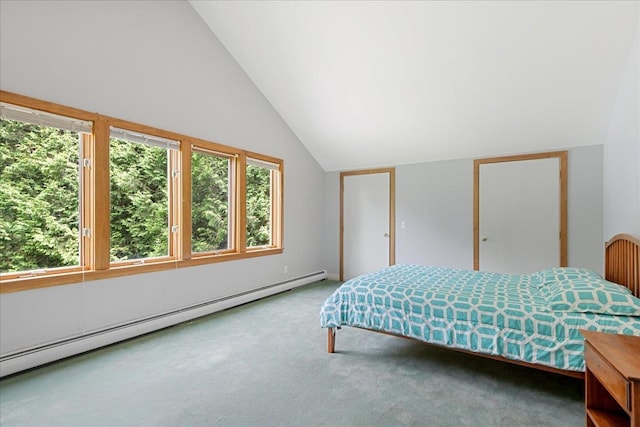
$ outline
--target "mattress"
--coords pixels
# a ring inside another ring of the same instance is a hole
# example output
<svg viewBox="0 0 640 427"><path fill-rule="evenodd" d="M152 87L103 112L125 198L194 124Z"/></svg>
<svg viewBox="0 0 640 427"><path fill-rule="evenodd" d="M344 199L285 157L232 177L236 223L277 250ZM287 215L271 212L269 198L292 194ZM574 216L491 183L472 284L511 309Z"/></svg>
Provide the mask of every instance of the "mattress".
<svg viewBox="0 0 640 427"><path fill-rule="evenodd" d="M585 305L579 299L586 294L572 280L589 284L604 280L592 272L567 276L567 270L562 270L563 276L555 270L551 282L548 274L519 275L483 272L416 265L395 265L373 273L360 276L345 282L322 305L320 315L322 327L351 326L387 332L435 344L573 371L584 371L583 338L578 330L583 329L640 336L640 300L632 297L627 290L617 285L622 296L605 294L587 295L595 300Z"/></svg>

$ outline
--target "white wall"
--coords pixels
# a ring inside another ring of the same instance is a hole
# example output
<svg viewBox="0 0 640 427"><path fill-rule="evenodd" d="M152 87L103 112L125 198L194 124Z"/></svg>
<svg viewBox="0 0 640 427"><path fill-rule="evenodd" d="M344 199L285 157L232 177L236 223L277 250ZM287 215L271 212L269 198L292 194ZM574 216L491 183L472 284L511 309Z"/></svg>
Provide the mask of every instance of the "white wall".
<svg viewBox="0 0 640 427"><path fill-rule="evenodd" d="M580 147L569 149L568 163L568 265L573 266L593 269L602 274L604 269L603 202L603 145Z"/></svg>
<svg viewBox="0 0 640 427"><path fill-rule="evenodd" d="M339 246L340 242L339 238L340 216L340 176L339 172L329 172L325 174L324 185L324 218L323 249L324 262L329 278L335 280L339 280Z"/></svg>
<svg viewBox="0 0 640 427"><path fill-rule="evenodd" d="M396 166L396 263L415 263L467 269L473 269L473 159L456 160ZM568 152L568 259L569 265L593 269L599 272L603 271L603 206L603 172L602 167L603 145L573 148ZM325 252L327 270L330 276L337 276L339 272L339 173L330 173L325 179ZM400 229L400 221L405 221L406 229Z"/></svg>
<svg viewBox="0 0 640 427"><path fill-rule="evenodd" d="M604 186L605 190L604 207L604 237L608 239L618 233L630 233L640 237L640 100L640 69L639 65L640 39L640 26L636 31L634 41L629 52L627 64L620 77L620 83L612 114L604 152ZM640 23L640 6L638 12L638 20Z"/></svg>
<svg viewBox="0 0 640 427"><path fill-rule="evenodd" d="M4 1L0 2L0 87L4 90L140 123L282 158L285 162L284 211L284 254L69 285L0 295L0 353L4 355L22 349L78 335L317 272L324 269L321 246L323 223L322 199L324 172L186 1L158 1L150 2ZM283 273L283 265L288 265L288 275Z"/></svg>
<svg viewBox="0 0 640 427"><path fill-rule="evenodd" d="M425 163L396 167L396 263L412 263L443 266L453 268L473 269L473 161L469 159ZM406 228L401 230L399 223L405 221Z"/></svg>

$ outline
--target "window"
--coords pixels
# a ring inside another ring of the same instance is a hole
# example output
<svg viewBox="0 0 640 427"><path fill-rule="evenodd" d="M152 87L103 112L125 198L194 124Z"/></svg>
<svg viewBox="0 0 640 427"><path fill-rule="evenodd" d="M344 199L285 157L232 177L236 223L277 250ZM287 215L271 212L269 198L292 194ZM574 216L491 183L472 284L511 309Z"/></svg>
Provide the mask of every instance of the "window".
<svg viewBox="0 0 640 427"><path fill-rule="evenodd" d="M283 162L279 159L155 128L18 95L0 91L0 292L10 292L152 271L282 253Z"/></svg>
<svg viewBox="0 0 640 427"><path fill-rule="evenodd" d="M277 237L274 227L274 219L279 211L279 189L280 165L264 160L248 157L246 169L246 248L269 247L276 245Z"/></svg>
<svg viewBox="0 0 640 427"><path fill-rule="evenodd" d="M232 248L233 237L231 230L232 205L230 187L232 174L232 167L235 163L235 157L227 154L210 151L204 148L193 146L191 160L191 218L192 230L191 247L192 253L198 253L222 251Z"/></svg>
<svg viewBox="0 0 640 427"><path fill-rule="evenodd" d="M83 138L88 138L91 131L91 123L3 103L0 107L1 111L0 128L0 254L0 273L22 272L27 275L43 274L50 269L59 269L65 267L79 267L83 264L81 246L81 211L80 206L81 176L79 163Z"/></svg>
<svg viewBox="0 0 640 427"><path fill-rule="evenodd" d="M179 142L112 127L110 131L110 249L110 261L139 260L147 258L173 256L170 241L171 232L177 230L170 220L170 197L171 179L177 177L177 169L171 157L172 151L179 150Z"/></svg>

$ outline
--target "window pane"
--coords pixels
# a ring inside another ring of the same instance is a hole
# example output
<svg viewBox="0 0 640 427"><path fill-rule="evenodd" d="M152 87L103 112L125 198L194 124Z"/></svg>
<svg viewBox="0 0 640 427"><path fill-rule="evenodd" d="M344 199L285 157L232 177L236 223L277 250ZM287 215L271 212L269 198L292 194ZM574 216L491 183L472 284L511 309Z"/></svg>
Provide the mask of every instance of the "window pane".
<svg viewBox="0 0 640 427"><path fill-rule="evenodd" d="M230 159L202 152L192 151L192 253L229 249L229 183Z"/></svg>
<svg viewBox="0 0 640 427"><path fill-rule="evenodd" d="M168 255L169 241L168 206L168 149L143 144L117 138L110 138L110 189L111 193L110 228L111 226L110 255L111 261L129 260Z"/></svg>
<svg viewBox="0 0 640 427"><path fill-rule="evenodd" d="M247 247L251 247L271 245L271 173L272 172L269 168L248 164L246 170L246 224L247 228L246 235L246 243Z"/></svg>
<svg viewBox="0 0 640 427"><path fill-rule="evenodd" d="M0 272L10 272L80 265L79 210L79 133L50 127L10 120L0 119L0 255Z"/></svg>

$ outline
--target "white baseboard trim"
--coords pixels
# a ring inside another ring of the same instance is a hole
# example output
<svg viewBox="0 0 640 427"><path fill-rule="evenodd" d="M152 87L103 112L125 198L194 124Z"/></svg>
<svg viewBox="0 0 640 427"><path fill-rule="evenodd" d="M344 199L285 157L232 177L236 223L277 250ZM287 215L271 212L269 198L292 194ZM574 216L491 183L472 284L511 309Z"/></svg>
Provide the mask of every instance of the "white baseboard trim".
<svg viewBox="0 0 640 427"><path fill-rule="evenodd" d="M263 298L301 286L328 278L325 270L230 296L209 301L150 317L94 332L5 355L0 358L0 377L2 377L92 350L184 322L216 312Z"/></svg>

